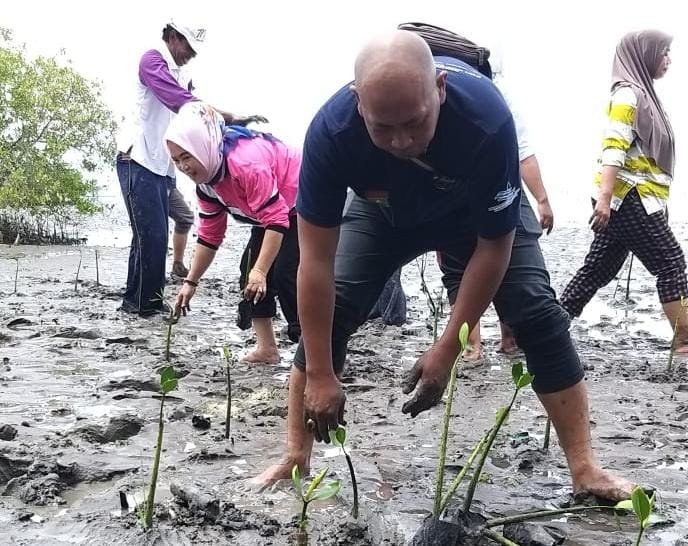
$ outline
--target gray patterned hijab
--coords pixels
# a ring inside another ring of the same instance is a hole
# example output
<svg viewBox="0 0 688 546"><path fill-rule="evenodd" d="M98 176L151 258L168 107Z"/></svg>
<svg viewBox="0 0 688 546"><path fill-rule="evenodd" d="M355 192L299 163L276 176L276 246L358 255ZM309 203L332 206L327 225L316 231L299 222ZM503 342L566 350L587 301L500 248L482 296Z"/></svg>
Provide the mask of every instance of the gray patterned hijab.
<svg viewBox="0 0 688 546"><path fill-rule="evenodd" d="M643 151L650 156L663 171L673 177L675 151L673 130L654 88L653 80L659 68L665 53L669 50L673 37L663 32L654 30L646 30L626 34L617 45L612 72L612 91L619 86L631 86L637 97L637 110L633 129L642 146Z"/></svg>

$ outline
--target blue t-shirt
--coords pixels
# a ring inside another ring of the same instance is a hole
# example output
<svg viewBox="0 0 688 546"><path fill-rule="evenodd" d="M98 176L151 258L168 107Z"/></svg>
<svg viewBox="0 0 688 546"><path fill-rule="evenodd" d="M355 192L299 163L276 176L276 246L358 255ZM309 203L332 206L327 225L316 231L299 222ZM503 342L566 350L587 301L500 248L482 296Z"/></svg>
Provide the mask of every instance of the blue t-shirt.
<svg viewBox="0 0 688 546"><path fill-rule="evenodd" d="M339 90L319 111L311 123L305 139L296 208L300 215L309 222L321 227L334 227L340 224L348 186L361 197L381 202L387 216L399 227L411 228L454 214L469 214L477 234L486 238L495 238L511 232L519 222L520 182L517 138L511 114L503 98L493 83L463 62L447 57L435 57L438 69L447 71L446 100L441 107L436 132L422 160L433 168L433 173L410 161L397 158L374 145L357 110L356 98L348 85Z"/></svg>

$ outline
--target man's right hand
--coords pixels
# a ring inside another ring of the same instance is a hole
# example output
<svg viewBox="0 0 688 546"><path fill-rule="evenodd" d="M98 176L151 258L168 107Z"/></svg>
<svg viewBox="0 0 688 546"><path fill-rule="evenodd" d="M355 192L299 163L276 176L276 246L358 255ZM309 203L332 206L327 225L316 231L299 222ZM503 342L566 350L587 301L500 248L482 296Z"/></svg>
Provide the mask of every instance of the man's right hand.
<svg viewBox="0 0 688 546"><path fill-rule="evenodd" d="M439 403L449 380L452 367L457 352L450 347L445 347L441 342L437 342L421 356L410 370L406 372L402 382L402 392L409 395L415 390L414 396L403 404L402 413L415 417L420 413L433 407Z"/></svg>
<svg viewBox="0 0 688 546"><path fill-rule="evenodd" d="M192 284L184 283L181 288L176 298L175 305L174 316L179 317L182 313L185 317L187 312L190 308L189 302L195 293L196 289Z"/></svg>
<svg viewBox="0 0 688 546"><path fill-rule="evenodd" d="M312 432L317 441L330 442L329 431L336 430L339 425L345 425L346 423L343 417L346 398L339 381L334 374L328 374L324 377L320 378L307 377L304 395L304 416L306 423L306 428Z"/></svg>

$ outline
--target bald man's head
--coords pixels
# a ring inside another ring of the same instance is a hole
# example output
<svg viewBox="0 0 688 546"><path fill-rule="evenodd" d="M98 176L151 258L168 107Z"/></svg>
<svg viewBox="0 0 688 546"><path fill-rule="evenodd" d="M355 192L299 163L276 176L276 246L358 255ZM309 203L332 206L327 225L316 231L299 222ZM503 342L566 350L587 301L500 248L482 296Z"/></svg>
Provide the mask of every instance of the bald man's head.
<svg viewBox="0 0 688 546"><path fill-rule="evenodd" d="M406 31L396 31L370 41L363 48L357 57L355 65L355 82L351 89L357 94L359 113L363 118L371 138L376 146L401 158L417 157L423 153L434 136L440 107L445 98L446 72L437 73L429 46L419 35Z"/></svg>

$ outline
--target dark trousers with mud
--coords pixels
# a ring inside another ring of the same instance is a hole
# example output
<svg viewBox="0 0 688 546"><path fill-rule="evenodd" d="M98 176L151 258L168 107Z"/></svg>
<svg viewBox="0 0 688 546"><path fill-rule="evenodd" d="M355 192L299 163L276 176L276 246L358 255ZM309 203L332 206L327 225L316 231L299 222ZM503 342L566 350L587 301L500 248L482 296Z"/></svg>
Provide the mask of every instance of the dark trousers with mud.
<svg viewBox="0 0 688 546"><path fill-rule="evenodd" d="M396 269L425 252L439 250L451 257L457 265L455 277L446 280L452 290L459 287L462 272L474 251L478 237L470 221L470 211L458 211L430 223L406 228L397 227L389 222L380 206L355 197L343 219L335 263L336 296L332 339L334 371L340 373L345 363L347 340L365 320L388 279ZM535 375L534 388L541 393L557 392L572 386L582 379L583 371L569 334L569 317L556 300L536 237L525 233L521 228L516 235L510 263L503 281L494 299L494 303L501 320L512 327L518 344L524 351L530 372ZM305 352L301 343L296 352L294 366L305 370Z"/></svg>
<svg viewBox="0 0 688 546"><path fill-rule="evenodd" d="M276 314L276 297L287 322L287 331L289 339L295 342L299 340L301 332L297 311L296 290L296 279L299 262L299 256L297 218L295 214L290 217L290 227L283 235L282 245L274 262L267 274L267 289L264 298L256 304L250 304L245 301L241 301L239 311L240 327L250 327L250 318L273 318ZM255 263L259 255L265 233L265 229L261 227L252 227L251 235L243 253L240 264L240 287L243 292L248 273Z"/></svg>
<svg viewBox="0 0 688 546"><path fill-rule="evenodd" d="M130 251L126 286L122 306L124 311L146 315L159 311L162 307L162 297L165 285L165 271L168 237L168 191L169 177L156 175L134 161L117 158L117 172L123 197L125 202L133 234Z"/></svg>

